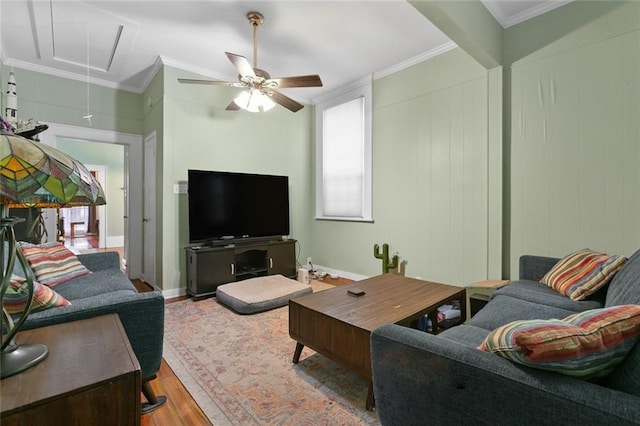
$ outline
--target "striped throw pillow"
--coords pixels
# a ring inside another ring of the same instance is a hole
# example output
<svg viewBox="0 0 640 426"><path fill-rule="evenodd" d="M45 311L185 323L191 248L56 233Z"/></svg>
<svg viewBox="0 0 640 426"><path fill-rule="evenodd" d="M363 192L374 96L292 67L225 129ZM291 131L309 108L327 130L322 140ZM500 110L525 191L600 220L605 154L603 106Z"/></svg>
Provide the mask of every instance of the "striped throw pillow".
<svg viewBox="0 0 640 426"><path fill-rule="evenodd" d="M59 243L55 242L37 245L21 242L21 248L38 281L49 286L54 286L61 283L80 276L86 275L91 273L77 258L72 252Z"/></svg>
<svg viewBox="0 0 640 426"><path fill-rule="evenodd" d="M595 252L589 249L583 249L570 254L559 261L540 281L560 293L576 301L584 299L608 283L618 270L623 266L627 259L621 256Z"/></svg>
<svg viewBox="0 0 640 426"><path fill-rule="evenodd" d="M4 297L4 307L10 315L18 314L24 311L28 297L28 290L25 284L27 279L12 274L7 291ZM50 288L35 281L34 284L34 298L32 303L31 312L34 312L54 307L65 306L72 304L68 300Z"/></svg>
<svg viewBox="0 0 640 426"><path fill-rule="evenodd" d="M596 309L572 315L562 320L557 319L516 321L497 328L488 335L478 349L494 353L512 361L531 367L553 371L584 379L604 376L613 371L640 338L640 305L623 305L606 308Z"/></svg>

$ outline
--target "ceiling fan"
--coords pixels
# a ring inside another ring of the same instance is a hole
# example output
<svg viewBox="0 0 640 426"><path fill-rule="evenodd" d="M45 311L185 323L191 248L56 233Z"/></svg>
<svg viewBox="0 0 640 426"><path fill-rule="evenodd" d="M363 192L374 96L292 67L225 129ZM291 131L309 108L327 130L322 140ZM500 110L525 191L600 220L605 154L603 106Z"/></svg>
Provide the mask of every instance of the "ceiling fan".
<svg viewBox="0 0 640 426"><path fill-rule="evenodd" d="M248 89L241 94L227 106L225 110L236 110L243 109L253 112L267 111L277 103L293 112L303 109L303 105L276 90L280 88L309 87L321 87L322 83L319 75L307 75L276 78L272 78L268 72L257 67L257 36L258 28L264 21L263 15L256 11L247 13L247 18L253 29L253 67L244 56L226 52L225 54L238 71L239 82L230 82L211 80L185 79L179 78L179 83L214 85L224 85Z"/></svg>

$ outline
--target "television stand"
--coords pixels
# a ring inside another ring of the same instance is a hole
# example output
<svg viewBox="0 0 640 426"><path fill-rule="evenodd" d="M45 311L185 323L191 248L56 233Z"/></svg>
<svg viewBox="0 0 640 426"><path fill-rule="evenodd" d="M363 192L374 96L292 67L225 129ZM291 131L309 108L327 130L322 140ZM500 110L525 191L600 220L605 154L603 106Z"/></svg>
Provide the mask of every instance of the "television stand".
<svg viewBox="0 0 640 426"><path fill-rule="evenodd" d="M187 266L187 294L195 299L214 296L217 286L236 281L263 276L278 274L295 279L296 271L295 240L274 239L249 242L239 242L229 241L223 246L211 246L185 247Z"/></svg>

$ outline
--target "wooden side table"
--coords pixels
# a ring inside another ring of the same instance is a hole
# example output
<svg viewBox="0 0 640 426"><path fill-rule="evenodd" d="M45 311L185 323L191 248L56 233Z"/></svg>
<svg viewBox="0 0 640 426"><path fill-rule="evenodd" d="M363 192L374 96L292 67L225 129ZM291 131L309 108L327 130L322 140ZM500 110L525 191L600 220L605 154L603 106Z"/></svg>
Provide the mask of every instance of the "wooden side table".
<svg viewBox="0 0 640 426"><path fill-rule="evenodd" d="M49 353L44 361L21 373L4 379L0 382L1 406L0 422L3 426L36 425L140 425L141 407L141 378L140 367L117 314L103 316L19 332L15 340L19 343L42 343L48 347Z"/></svg>
<svg viewBox="0 0 640 426"><path fill-rule="evenodd" d="M494 291L509 284L510 280L486 280L484 281L479 281L472 284L467 287L467 318L471 318L488 302L489 298Z"/></svg>

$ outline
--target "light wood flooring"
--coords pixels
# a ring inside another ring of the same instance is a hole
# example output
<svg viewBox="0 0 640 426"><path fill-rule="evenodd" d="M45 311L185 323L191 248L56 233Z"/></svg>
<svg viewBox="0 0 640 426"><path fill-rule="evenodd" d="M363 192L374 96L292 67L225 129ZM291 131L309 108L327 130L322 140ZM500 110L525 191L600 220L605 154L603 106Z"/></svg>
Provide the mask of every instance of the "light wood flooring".
<svg viewBox="0 0 640 426"><path fill-rule="evenodd" d="M150 413L143 415L141 419L141 426L161 426L170 425L174 426L189 425L211 425L211 423L204 414L201 409L163 358L160 369L155 380L151 381L151 386L157 395L165 395L167 398L167 403ZM151 286L139 280L131 280L139 292L152 291ZM185 297L167 299L164 303L172 303L187 298ZM142 402L146 401L142 395Z"/></svg>

